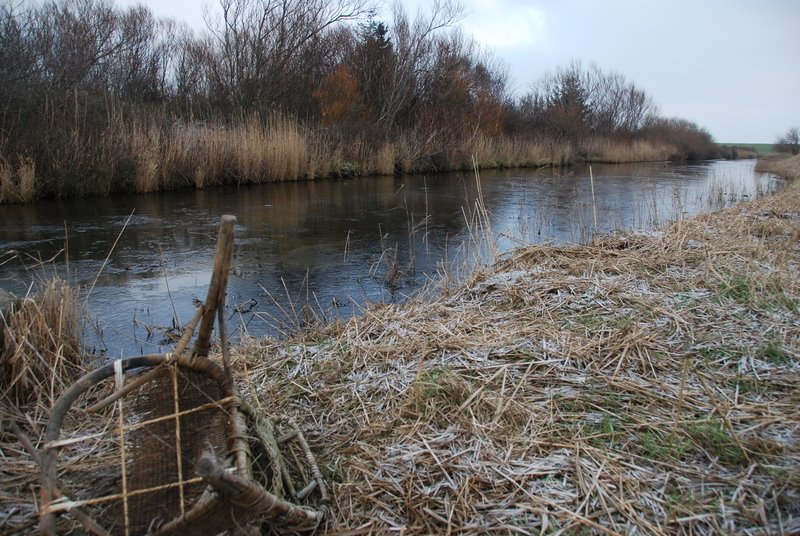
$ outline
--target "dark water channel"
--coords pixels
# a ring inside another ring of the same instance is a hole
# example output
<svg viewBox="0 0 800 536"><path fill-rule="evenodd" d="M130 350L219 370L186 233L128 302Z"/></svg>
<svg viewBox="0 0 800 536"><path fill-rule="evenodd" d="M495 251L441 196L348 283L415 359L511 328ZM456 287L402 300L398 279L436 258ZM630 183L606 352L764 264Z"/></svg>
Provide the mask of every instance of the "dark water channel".
<svg viewBox="0 0 800 536"><path fill-rule="evenodd" d="M165 328L172 326L175 314L184 323L191 317L194 299L203 299L210 277L217 224L220 214L233 213L238 219L234 266L230 281L228 307L231 327L255 335L279 335L296 328L315 314L329 318L353 316L365 302L402 300L443 269L451 269L475 259L474 237L484 226L472 219L480 192L500 252L518 245L548 241L560 243L587 242L595 232L589 168L573 168L560 175L558 170L482 171L480 187L472 173L277 184L226 189L41 202L34 205L0 207L0 286L23 296L35 279L56 273L77 285L88 302L87 341L95 350L117 356L165 350ZM649 229L659 224L770 192L780 185L775 177L753 173L753 161L728 162L718 161L696 164L593 165L599 232L622 228Z"/></svg>

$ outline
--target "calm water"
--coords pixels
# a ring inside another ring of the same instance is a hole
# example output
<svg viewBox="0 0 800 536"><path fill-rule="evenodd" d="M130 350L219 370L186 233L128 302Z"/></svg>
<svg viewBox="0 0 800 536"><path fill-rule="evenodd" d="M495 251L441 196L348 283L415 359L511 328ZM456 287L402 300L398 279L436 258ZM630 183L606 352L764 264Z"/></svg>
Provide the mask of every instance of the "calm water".
<svg viewBox="0 0 800 536"><path fill-rule="evenodd" d="M479 187L473 173L404 177L374 177L349 180L282 184L84 200L46 201L30 206L0 206L0 286L22 296L36 278L56 272L81 288L88 301L87 341L95 350L117 356L165 350L164 330L173 324L174 317L185 323L192 315L194 299L204 299L210 276L218 218L226 212L238 216L233 272L230 279L228 310L230 325L253 335L278 335L297 328L309 316L305 304L327 318L351 316L367 301L400 301L429 279L437 279L437 270L475 260L474 235L482 228L473 218L480 191L500 252L518 245L547 241L566 243L589 241L595 232L589 168L575 168L560 176L555 170L482 171ZM753 161L688 164L593 165L599 233L625 228L644 229L699 212L711 210L774 190L779 182L771 176L753 173Z"/></svg>

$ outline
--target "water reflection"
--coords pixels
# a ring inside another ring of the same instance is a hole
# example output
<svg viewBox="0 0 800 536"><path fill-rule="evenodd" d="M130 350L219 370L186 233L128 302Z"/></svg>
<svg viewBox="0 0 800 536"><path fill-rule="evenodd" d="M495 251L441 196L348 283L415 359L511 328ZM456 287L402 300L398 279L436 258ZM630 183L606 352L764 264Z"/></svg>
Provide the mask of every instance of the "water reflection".
<svg viewBox="0 0 800 536"><path fill-rule="evenodd" d="M365 301L398 301L436 274L442 264L452 264L471 256L465 246L479 229L472 217L479 190L473 173L293 183L113 198L42 202L32 206L4 206L0 212L0 280L0 286L23 294L34 276L55 271L82 287L85 296L93 285L88 304L98 329L88 335L93 346L114 356L162 350L166 342L147 328L171 325L175 316L184 323L191 315L194 299L203 299L210 276L217 221L225 212L238 216L237 235L228 306L232 324L254 335L277 334L308 318L306 303L329 318L353 315ZM714 162L695 165L650 164L593 166L599 232L622 228L646 228L704 210L717 209L739 199L759 195L777 186L773 178L753 174L753 162ZM483 171L479 187L501 252L520 244L550 241L561 243L589 241L596 230L588 169L574 169L561 176L552 170ZM56 255L56 263L37 264ZM9 261L11 249L19 254Z"/></svg>

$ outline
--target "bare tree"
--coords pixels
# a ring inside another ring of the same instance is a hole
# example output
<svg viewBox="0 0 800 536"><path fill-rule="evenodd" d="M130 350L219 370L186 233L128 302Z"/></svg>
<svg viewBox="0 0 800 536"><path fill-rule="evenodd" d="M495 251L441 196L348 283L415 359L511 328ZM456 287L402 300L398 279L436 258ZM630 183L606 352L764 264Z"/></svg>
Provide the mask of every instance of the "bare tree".
<svg viewBox="0 0 800 536"><path fill-rule="evenodd" d="M592 105L594 123L592 127L596 134L605 136L618 135L629 137L633 135L647 122L648 118L653 116L657 113L657 109L651 97L641 90L619 73L602 71L598 66L592 65L586 72L585 77Z"/></svg>
<svg viewBox="0 0 800 536"><path fill-rule="evenodd" d="M196 105L204 105L208 103L211 94L210 81L211 77L210 70L212 62L214 44L207 35L197 36L187 26L181 26L177 30L171 68L175 97L179 105L188 112L190 117L194 116Z"/></svg>
<svg viewBox="0 0 800 536"><path fill-rule="evenodd" d="M20 138L15 129L30 126L31 115L36 107L36 97L39 84L37 57L33 44L32 31L35 21L32 9L18 10L9 4L0 6L0 144Z"/></svg>
<svg viewBox="0 0 800 536"><path fill-rule="evenodd" d="M719 157L719 150L712 136L707 130L688 120L677 118L652 117L642 128L639 137L648 140L671 145L677 149L676 153L672 157L679 160L699 160Z"/></svg>
<svg viewBox="0 0 800 536"><path fill-rule="evenodd" d="M412 104L420 93L419 81L421 76L432 69L435 49L435 37L441 30L454 26L463 16L463 7L455 0L434 0L427 16L419 12L412 23L399 1L393 4L393 30L392 37L395 47L395 58L388 91L384 98L378 121L387 130L401 123L411 122L413 115Z"/></svg>
<svg viewBox="0 0 800 536"><path fill-rule="evenodd" d="M384 103L391 92L392 77L395 67L395 47L390 35L389 27L384 22L377 22L373 20L361 26L349 56L355 74L357 78L368 113L373 121L377 121L382 111Z"/></svg>
<svg viewBox="0 0 800 536"><path fill-rule="evenodd" d="M218 19L207 21L216 46L210 73L216 93L238 108L271 104L297 88L291 87L290 79L297 66L296 62L302 49L328 29L340 22L356 19L374 12L368 0L220 0L221 13Z"/></svg>
<svg viewBox="0 0 800 536"><path fill-rule="evenodd" d="M431 67L420 76L420 113L418 117L418 129L430 139L438 137L438 144L464 146L465 140L474 138L478 133L499 134L502 130L502 107L506 94L507 72L491 55L482 50L475 40L456 30L435 37L435 47Z"/></svg>
<svg viewBox="0 0 800 536"><path fill-rule="evenodd" d="M170 65L176 43L176 24L172 21L156 20L148 8L137 6L119 14L118 23L119 40L123 45L109 61L108 76L108 88L117 94L133 101L151 101L163 99L168 92Z"/></svg>
<svg viewBox="0 0 800 536"><path fill-rule="evenodd" d="M796 127L792 127L782 136L775 141L776 149L780 152L792 153L790 154L795 155L800 154L800 128Z"/></svg>
<svg viewBox="0 0 800 536"><path fill-rule="evenodd" d="M98 88L104 85L108 72L109 60L126 45L119 31L117 13L109 0L66 0L61 2L47 2L40 7L36 14L37 26L35 33L37 52L40 58L41 74L48 86L58 90Z"/></svg>

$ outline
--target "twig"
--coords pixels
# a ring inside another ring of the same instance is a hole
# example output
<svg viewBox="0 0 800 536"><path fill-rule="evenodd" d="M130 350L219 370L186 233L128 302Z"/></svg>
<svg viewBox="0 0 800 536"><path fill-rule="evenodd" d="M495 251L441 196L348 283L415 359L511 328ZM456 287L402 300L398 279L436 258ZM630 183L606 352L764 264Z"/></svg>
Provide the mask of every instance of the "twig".
<svg viewBox="0 0 800 536"><path fill-rule="evenodd" d="M102 264L100 269L96 275L88 292L83 305L87 305L92 292L110 257L115 249L117 244L128 225L136 209L133 209L122 228L118 234L107 255Z"/></svg>

